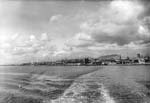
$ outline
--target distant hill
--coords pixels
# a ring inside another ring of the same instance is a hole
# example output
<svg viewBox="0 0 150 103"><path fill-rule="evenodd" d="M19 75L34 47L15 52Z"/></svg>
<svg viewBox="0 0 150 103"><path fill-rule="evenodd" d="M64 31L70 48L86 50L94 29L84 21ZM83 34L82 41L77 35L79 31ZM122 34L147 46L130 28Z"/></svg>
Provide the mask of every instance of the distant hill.
<svg viewBox="0 0 150 103"><path fill-rule="evenodd" d="M116 54L111 54L113 55L107 55L99 57L98 59L103 60L111 60L114 59L112 60L116 59L120 59L120 55Z"/></svg>

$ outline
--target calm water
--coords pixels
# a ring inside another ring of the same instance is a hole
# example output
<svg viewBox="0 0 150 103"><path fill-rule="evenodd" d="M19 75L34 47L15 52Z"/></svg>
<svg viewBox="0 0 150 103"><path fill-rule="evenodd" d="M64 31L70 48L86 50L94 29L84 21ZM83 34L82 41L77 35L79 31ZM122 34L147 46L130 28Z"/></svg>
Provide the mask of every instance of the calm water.
<svg viewBox="0 0 150 103"><path fill-rule="evenodd" d="M82 66L77 67L77 66L72 67L68 66L61 67L39 66L0 66L0 103L150 103L150 66L107 66L103 67L99 66L100 67L94 66L95 67L90 66L86 67Z"/></svg>

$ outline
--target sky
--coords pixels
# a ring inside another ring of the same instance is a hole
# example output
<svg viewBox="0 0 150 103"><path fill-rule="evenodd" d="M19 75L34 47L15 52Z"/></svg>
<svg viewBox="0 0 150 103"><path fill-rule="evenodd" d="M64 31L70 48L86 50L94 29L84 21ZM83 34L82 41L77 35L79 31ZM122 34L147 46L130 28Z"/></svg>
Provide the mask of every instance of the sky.
<svg viewBox="0 0 150 103"><path fill-rule="evenodd" d="M0 0L0 64L21 63L26 62L59 60L57 59L68 58L93 57L98 57L103 55L116 54L120 54L124 56L136 56L137 53L141 53L144 55L150 55L149 51L150 51L150 0L43 0Z"/></svg>

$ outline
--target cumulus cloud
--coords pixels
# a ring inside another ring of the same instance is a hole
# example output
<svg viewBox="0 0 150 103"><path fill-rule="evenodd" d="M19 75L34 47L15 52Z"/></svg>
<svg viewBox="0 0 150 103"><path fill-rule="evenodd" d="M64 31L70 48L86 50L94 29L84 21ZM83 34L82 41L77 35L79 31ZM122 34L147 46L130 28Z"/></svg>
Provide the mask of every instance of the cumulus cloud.
<svg viewBox="0 0 150 103"><path fill-rule="evenodd" d="M74 37L66 42L66 45L70 47L83 47L81 48L89 46L93 44L93 40L92 40L91 36L88 35L84 33L77 33Z"/></svg>
<svg viewBox="0 0 150 103"><path fill-rule="evenodd" d="M56 15L54 15L50 17L50 22L54 22L59 20L62 16L63 15L58 14Z"/></svg>
<svg viewBox="0 0 150 103"><path fill-rule="evenodd" d="M116 1L112 1L99 9L99 10L92 14L93 16L88 17L88 15L85 16L89 19L84 20L80 25L81 32L77 33L73 38L66 43L67 46L73 48L73 52L82 52L86 53L90 55L91 53L92 52L96 54L98 53L96 52L105 52L103 53L111 52L115 51L115 53L124 53L123 51L127 49L133 52L133 51L145 49L150 40L150 18L149 16L141 18L145 9L144 5L142 5L139 1L135 1L127 0L126 1L120 0L114 0Z"/></svg>
<svg viewBox="0 0 150 103"><path fill-rule="evenodd" d="M108 0L107 2L103 1L99 3L99 7L95 7L94 3L96 4L97 2L93 2L91 6L89 2L84 2L82 7L75 7L73 11L66 9L59 10L58 12L52 10L56 15L51 16L45 12L41 17L35 15L35 19L41 23L37 26L41 25L45 28L42 32L50 32L54 33L50 35L46 33L42 33L41 35L28 35L24 34L22 35L18 33L12 35L4 35L13 32L22 32L22 30L16 31L12 28L16 26L11 26L10 23L14 22L21 23L16 21L23 18L15 19L11 17L5 20L2 14L0 15L5 21L4 23L2 20L1 24L4 24L8 22L9 27L5 27L5 25L0 26L2 27L0 31L0 47L0 54L6 57L17 56L17 57L22 56L26 57L30 55L34 57L38 58L45 58L49 56L57 57L66 56L73 55L71 56L86 55L97 55L101 52L102 53L114 51L120 52L126 49L134 50L139 49L145 48L149 46L150 40L150 27L149 2L142 1L136 0ZM22 26L23 32L30 32L29 28ZM12 10L15 17L18 15L15 13L17 8L14 10ZM36 30L31 30L31 32L38 32L42 29ZM50 24L45 23L49 17ZM26 20L32 21L26 18L31 16L25 16ZM57 21L58 25L52 25ZM37 23L31 22L32 25ZM67 4L63 3L64 7ZM51 38L55 39L53 42ZM41 14L41 10L38 15ZM74 4L71 5L74 6ZM46 18L46 20L43 19ZM8 7L10 6L5 6Z"/></svg>
<svg viewBox="0 0 150 103"><path fill-rule="evenodd" d="M41 33L41 40L44 41L50 41L50 38L49 38L47 33L43 33L42 35Z"/></svg>
<svg viewBox="0 0 150 103"><path fill-rule="evenodd" d="M107 8L105 13L99 14L100 16L101 17L96 19L98 19L97 21L99 22L88 22L88 21L83 24L87 26L81 26L82 28L89 32L90 32L91 37L95 39L97 42L102 43L116 43L119 45L124 45L129 43L133 41L139 40L137 32L138 28L138 17L142 11L143 9L141 5L135 2L129 1L120 1L116 0L118 1L113 1L109 4L109 8L108 9ZM83 25L82 23L81 25Z"/></svg>
<svg viewBox="0 0 150 103"><path fill-rule="evenodd" d="M7 37L4 38L7 38L5 41L0 43L0 47L1 49L0 51L2 55L3 53L3 56L9 56L14 58L16 57L21 58L17 60L24 59L22 58L26 59L30 54L30 60L32 57L32 59L36 57L36 58L40 59L38 58L45 58L47 56L53 56L54 52L56 51L56 47L55 46L51 44L51 40L49 38L47 33L43 33L42 35L41 33L41 37L39 37L35 35L23 35L15 34L11 36ZM8 42L7 40L8 38L9 40ZM7 35L2 35L5 36ZM22 57L23 56L25 57Z"/></svg>
<svg viewBox="0 0 150 103"><path fill-rule="evenodd" d="M145 16L147 17L143 17L145 18L141 21L138 31L139 34L141 39L143 42L140 43L144 44L142 43L146 44L150 43L150 16Z"/></svg>
<svg viewBox="0 0 150 103"><path fill-rule="evenodd" d="M88 46L88 43L84 42L82 42L86 39L83 40L79 39L83 36L84 36L85 39L87 37L90 40L94 41L93 44L94 45L96 44L94 43L115 44L121 46L130 44L131 43L132 43L143 40L144 42L148 37L150 40L149 35L149 31L148 25L150 24L143 24L147 26L143 26L142 27L141 22L143 23L148 21L148 18L144 18L144 20L140 19L139 18L139 17L142 13L144 11L144 7L139 2L135 1L131 1L125 0L127 1L118 0L116 0L111 2L105 7L100 9L97 13L98 14L88 20L84 21L86 22L81 23L80 27L82 32L75 35L78 36L81 34L80 37L80 38L76 38L76 42L77 41L81 41L79 43L77 42L77 45L83 45L84 44Z"/></svg>

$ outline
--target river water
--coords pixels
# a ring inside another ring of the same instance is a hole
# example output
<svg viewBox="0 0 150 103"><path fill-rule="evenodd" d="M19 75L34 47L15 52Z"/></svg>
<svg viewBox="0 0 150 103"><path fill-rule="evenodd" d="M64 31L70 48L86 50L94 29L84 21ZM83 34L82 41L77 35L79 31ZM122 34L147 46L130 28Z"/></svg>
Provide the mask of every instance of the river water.
<svg viewBox="0 0 150 103"><path fill-rule="evenodd" d="M136 66L86 66L57 66L53 67L49 66L0 66L0 103L150 103L150 66L138 65Z"/></svg>

